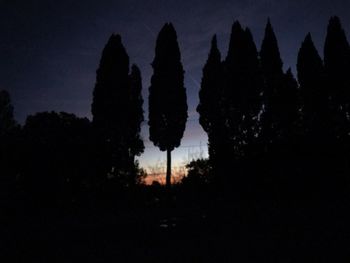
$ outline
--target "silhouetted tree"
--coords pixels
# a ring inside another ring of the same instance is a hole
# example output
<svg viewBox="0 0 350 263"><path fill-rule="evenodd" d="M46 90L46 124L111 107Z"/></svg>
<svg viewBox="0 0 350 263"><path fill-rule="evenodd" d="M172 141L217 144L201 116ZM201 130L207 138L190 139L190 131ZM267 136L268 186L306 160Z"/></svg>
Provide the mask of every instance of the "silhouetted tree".
<svg viewBox="0 0 350 263"><path fill-rule="evenodd" d="M222 111L222 103L223 75L221 57L220 51L218 49L216 35L212 38L211 47L207 61L203 69L203 74L199 96L200 101L196 111L200 114L199 122L208 136L208 145L210 162L215 170L217 170L220 165L219 163L222 158L221 154L222 156L223 150L226 146L224 142L224 125ZM215 171L216 175L218 171Z"/></svg>
<svg viewBox="0 0 350 263"><path fill-rule="evenodd" d="M330 177L326 176L329 162L329 156L331 153L330 131L329 96L326 88L323 62L318 53L314 45L310 34L308 34L302 44L298 54L297 67L301 98L302 109L301 113L303 134L301 142L301 152L299 153L301 160L300 166L304 175L299 183L299 187L304 187L304 193L309 194L312 187L314 195L322 194L325 184L330 184Z"/></svg>
<svg viewBox="0 0 350 263"><path fill-rule="evenodd" d="M181 62L181 57L180 50L178 45L176 31L171 23L167 23L162 28L157 38L154 61L152 62L153 74L151 81L151 85L149 89L149 114L150 140L162 151L167 151L167 164L166 185L169 187L171 183L171 151L180 145L181 139L183 135L187 118L187 106L186 91L184 85L184 71Z"/></svg>
<svg viewBox="0 0 350 263"><path fill-rule="evenodd" d="M268 18L260 53L261 65L264 79L263 102L264 104L261 116L261 133L260 138L263 148L259 147L258 151L262 150L263 156L262 166L265 167L265 173L261 176L264 181L264 186L265 194L272 194L272 196L280 196L286 191L286 187L293 176L292 170L295 165L295 152L294 147L296 139L295 135L298 116L298 104L297 91L298 85L292 74L290 68L285 74L283 71L283 63L279 51L278 42L270 21Z"/></svg>
<svg viewBox="0 0 350 263"><path fill-rule="evenodd" d="M264 109L261 118L261 124L262 132L261 136L266 150L271 154L275 154L280 155L282 150L285 154L291 151L289 147L294 139L299 114L298 91L298 85L290 69L285 74L283 71L283 63L280 54L277 39L273 30L270 20L268 20L265 31L265 35L262 44L260 55L262 68L264 79ZM278 152L273 153L271 152L278 150Z"/></svg>
<svg viewBox="0 0 350 263"><path fill-rule="evenodd" d="M256 142L257 135L259 132L258 115L261 109L261 96L263 81L258 58L258 53L253 38L249 29L243 30L239 22L235 22L232 27L231 35L228 53L225 62L225 82L223 94L224 100L223 105L226 122L227 133L229 134L228 147L234 150L232 154L237 157L248 156L254 153L252 150Z"/></svg>
<svg viewBox="0 0 350 263"><path fill-rule="evenodd" d="M207 61L203 69L203 75L202 79L201 88L199 92L199 97L200 101L197 110L200 115L199 121L204 130L209 134L210 134L213 129L212 125L213 126L220 112L220 102L222 97L221 88L222 77L221 56L219 49L218 51L216 35L214 35L211 43L211 47Z"/></svg>
<svg viewBox="0 0 350 263"><path fill-rule="evenodd" d="M349 138L350 129L350 46L343 28L338 17L331 17L328 26L324 49L324 58L327 90L330 96L331 121L329 127L331 139L331 143L328 151L330 152L328 160L331 166L328 173L332 175L326 187L331 190L331 183L334 182L332 195L342 193L348 195L350 182L348 165L350 153L350 136Z"/></svg>
<svg viewBox="0 0 350 263"><path fill-rule="evenodd" d="M97 149L96 162L99 167L96 173L101 173L105 176L109 173L109 177L117 179L124 184L130 185L130 177L133 170L134 160L135 155L139 155L143 150L143 143L140 137L140 125L143 119L141 91L142 87L141 82L141 75L139 69L134 65L130 77L129 75L129 58L121 41L120 35L112 35L110 38L103 51L99 67L97 71L96 83L93 95L92 111L93 119L93 125L96 135L96 145Z"/></svg>
<svg viewBox="0 0 350 263"><path fill-rule="evenodd" d="M311 136L314 140L323 141L322 136L328 132L329 104L329 96L326 88L323 62L314 45L310 33L306 37L302 44L298 54L297 68L301 94L302 104L302 116L304 132L307 136Z"/></svg>
<svg viewBox="0 0 350 263"><path fill-rule="evenodd" d="M285 88L284 85L284 80L283 63L280 56L277 40L269 19L265 29L265 35L262 44L260 54L263 76L264 74L264 111L262 115L262 135L266 145L267 146L277 140L281 135L281 122L285 118L282 108L287 102L282 100L283 93Z"/></svg>
<svg viewBox="0 0 350 263"><path fill-rule="evenodd" d="M336 137L343 140L348 137L350 129L350 120L349 122L350 107L350 47L343 28L338 17L332 17L329 22L327 32L324 49L324 59L328 90L331 96L331 103L333 119L333 127Z"/></svg>

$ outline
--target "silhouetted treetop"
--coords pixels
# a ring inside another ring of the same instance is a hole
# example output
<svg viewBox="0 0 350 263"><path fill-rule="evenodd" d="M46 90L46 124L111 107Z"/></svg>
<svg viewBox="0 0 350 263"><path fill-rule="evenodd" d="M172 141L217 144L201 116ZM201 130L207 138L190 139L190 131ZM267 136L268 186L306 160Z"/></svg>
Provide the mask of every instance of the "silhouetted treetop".
<svg viewBox="0 0 350 263"><path fill-rule="evenodd" d="M239 23L235 22L232 28L230 46L225 63L226 68L226 72L231 88L226 88L226 92L230 89L237 95L230 98L236 100L237 99L242 109L246 108L250 109L260 107L256 100L260 93L262 88L261 85L261 78L259 65L258 54L251 32L247 27L244 31Z"/></svg>
<svg viewBox="0 0 350 263"><path fill-rule="evenodd" d="M310 32L306 37L302 44L298 54L297 68L302 102L304 128L307 133L311 131L318 134L325 131L325 125L329 116L328 107L329 97L326 88L325 82L323 62L316 49L312 40Z"/></svg>
<svg viewBox="0 0 350 263"><path fill-rule="evenodd" d="M172 68L179 67L178 70L182 69L181 58L180 50L177 41L177 35L174 26L170 23L166 23L163 27L159 33L157 38L155 52L157 56L152 63L152 67L156 70L160 68Z"/></svg>
<svg viewBox="0 0 350 263"><path fill-rule="evenodd" d="M96 83L93 95L92 111L93 119L93 123L99 127L105 129L104 133L108 136L114 134L117 128L121 132L121 127L125 127L127 120L127 115L125 114L125 110L129 104L127 99L129 90L129 58L121 41L120 35L112 35L110 38L103 51L99 67L97 71L96 79Z"/></svg>
<svg viewBox="0 0 350 263"><path fill-rule="evenodd" d="M332 17L329 21L325 43L324 52L324 58L325 62L326 70L329 70L333 74L342 69L343 68L349 68L349 54L350 56L349 44L344 30L342 26L338 17Z"/></svg>
<svg viewBox="0 0 350 263"><path fill-rule="evenodd" d="M350 47L344 30L342 26L338 17L332 17L329 22L327 30L327 34L325 42L324 51L324 55L325 69L327 74L328 82L328 87L333 98L334 102L340 103L337 107L343 107L346 111L350 110L344 105L350 103L350 76L349 78L350 70Z"/></svg>
<svg viewBox="0 0 350 263"><path fill-rule="evenodd" d="M118 34L112 34L107 43L103 51L100 63L100 67L97 71L97 81L104 81L111 80L108 78L113 76L107 74L112 74L119 76L123 76L129 72L129 58L124 47L122 43L121 36Z"/></svg>
<svg viewBox="0 0 350 263"><path fill-rule="evenodd" d="M225 61L227 67L229 68L235 65L234 61L240 61L244 59L243 54L239 51L243 49L245 44L243 40L244 38L244 31L241 25L238 21L235 21L232 26L229 44L228 52Z"/></svg>
<svg viewBox="0 0 350 263"><path fill-rule="evenodd" d="M323 66L323 62L312 40L311 34L308 33L302 44L298 54L298 61L297 65L298 73L298 79L301 86L306 86L311 89L318 89L321 88L314 84L322 80L319 77L323 74L324 70ZM313 84L314 85L308 85L309 84ZM321 90L317 91L320 92Z"/></svg>
<svg viewBox="0 0 350 263"><path fill-rule="evenodd" d="M203 69L203 75L201 84L201 88L199 94L200 102L198 106L197 105L197 110L200 115L199 121L201 125L206 132L210 132L212 126L214 121L219 117L218 115L220 111L222 96L222 76L223 76L222 72L221 55L218 49L216 35L214 35L212 39L210 52L206 63Z"/></svg>
<svg viewBox="0 0 350 263"><path fill-rule="evenodd" d="M265 29L265 33L261 48L260 54L261 62L264 73L265 74L281 74L283 73L282 66L283 68L283 63L281 58L279 49L277 39L271 24L270 20L269 18Z"/></svg>

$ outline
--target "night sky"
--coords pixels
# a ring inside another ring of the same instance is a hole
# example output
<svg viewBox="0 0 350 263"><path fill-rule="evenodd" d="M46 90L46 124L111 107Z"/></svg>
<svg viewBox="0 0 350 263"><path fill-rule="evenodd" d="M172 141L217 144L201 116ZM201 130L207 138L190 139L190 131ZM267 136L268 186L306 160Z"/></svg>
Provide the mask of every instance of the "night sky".
<svg viewBox="0 0 350 263"><path fill-rule="evenodd" d="M329 16L339 15L348 36L350 31L350 0L258 0L239 0L221 1L197 0L178 1L163 0L94 1L8 0L0 0L0 89L7 89L11 94L15 110L15 116L20 123L24 122L27 115L37 112L51 110L72 112L79 116L91 117L90 108L95 80L95 72L98 66L103 47L112 33L119 33L129 55L131 63L136 63L142 70L145 117L147 120L148 96L148 89L152 72L150 64L153 60L156 36L165 22L172 22L177 30L183 65L186 72L185 77L189 108L189 119L181 148L173 152L175 166L179 166L192 157L198 157L202 154L206 156L206 136L198 123L198 116L195 111L198 101L198 94L203 66L207 58L212 35L216 33L222 55L226 56L229 35L232 23L237 19L245 26L250 26L259 49L266 21L269 16L278 38L285 69L290 66L295 70L297 51L305 35L310 31L321 55ZM148 127L145 122L142 133L145 141L146 150L139 160L145 168L159 164L165 160L165 154L154 148L148 138Z"/></svg>

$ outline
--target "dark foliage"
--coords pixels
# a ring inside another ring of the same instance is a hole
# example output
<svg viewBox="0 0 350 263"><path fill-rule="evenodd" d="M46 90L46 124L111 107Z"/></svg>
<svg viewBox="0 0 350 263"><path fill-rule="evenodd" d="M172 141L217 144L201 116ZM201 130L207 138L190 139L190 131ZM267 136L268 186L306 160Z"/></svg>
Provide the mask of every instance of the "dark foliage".
<svg viewBox="0 0 350 263"><path fill-rule="evenodd" d="M90 183L89 178L90 169L89 164L92 160L89 154L90 151L88 143L91 139L89 119L83 118L77 118L74 114L50 112L42 112L28 117L23 128L23 160L20 181L26 191L30 193L29 197L42 204L53 205L62 204L62 202L72 202L82 192L82 188Z"/></svg>
<svg viewBox="0 0 350 263"><path fill-rule="evenodd" d="M187 185L189 187L193 187L198 188L202 186L207 185L212 182L210 172L210 165L208 159L199 159L197 160L193 160L186 165L187 170L187 176L186 176L182 179L182 183L183 185Z"/></svg>
<svg viewBox="0 0 350 263"><path fill-rule="evenodd" d="M149 114L150 140L162 151L167 151L167 169L166 184L170 186L171 160L171 152L174 148L179 147L183 136L187 119L187 104L186 91L184 85L184 71L182 66L180 50L178 45L176 31L171 23L167 23L163 27L160 32L157 39L155 53L155 57L152 63L153 73L149 90Z"/></svg>

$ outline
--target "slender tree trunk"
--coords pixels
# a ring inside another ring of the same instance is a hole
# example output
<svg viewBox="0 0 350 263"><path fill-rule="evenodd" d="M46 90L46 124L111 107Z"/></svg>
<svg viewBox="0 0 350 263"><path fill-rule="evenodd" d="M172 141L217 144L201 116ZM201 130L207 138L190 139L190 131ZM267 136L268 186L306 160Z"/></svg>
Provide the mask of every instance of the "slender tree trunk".
<svg viewBox="0 0 350 263"><path fill-rule="evenodd" d="M166 182L166 187L169 189L171 185L171 150L168 149L167 152L167 165Z"/></svg>

